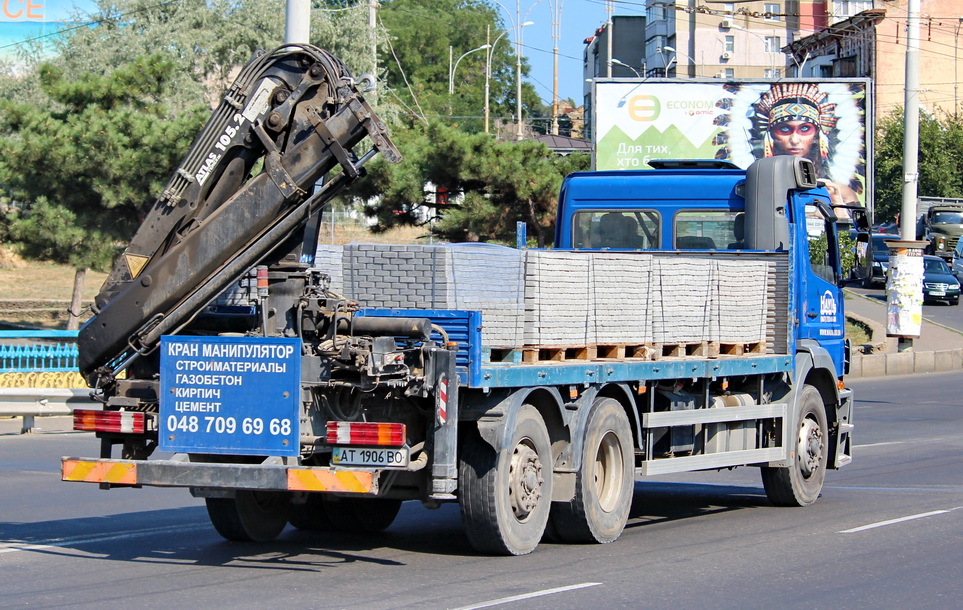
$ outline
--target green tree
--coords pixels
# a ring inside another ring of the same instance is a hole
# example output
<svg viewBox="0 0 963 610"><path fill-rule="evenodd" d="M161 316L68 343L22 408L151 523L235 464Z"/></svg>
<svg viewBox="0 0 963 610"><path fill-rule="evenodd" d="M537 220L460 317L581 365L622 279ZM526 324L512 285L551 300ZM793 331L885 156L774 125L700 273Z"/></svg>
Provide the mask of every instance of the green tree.
<svg viewBox="0 0 963 610"><path fill-rule="evenodd" d="M543 145L534 141L500 142L487 134L471 134L435 123L423 129L412 129L395 138L405 159L401 164L374 163L368 179L360 183L353 194L373 202L365 211L378 219L377 229L381 231L400 224L420 224L435 201L435 195L426 191L427 185L448 190L452 203L441 211L441 218L433 227L435 233L451 241L496 241L514 243L516 221L524 221L539 247L552 242L558 192L562 179L571 172L586 169L590 163L587 155L555 156Z"/></svg>
<svg viewBox="0 0 963 610"><path fill-rule="evenodd" d="M931 115L921 114L919 134L919 163L918 196L963 197L963 116L950 116L941 120ZM902 202L904 126L902 109L898 109L878 123L875 156L875 217L877 221L894 219L900 211Z"/></svg>
<svg viewBox="0 0 963 610"><path fill-rule="evenodd" d="M380 19L391 38L382 50L380 60L384 66L386 84L391 96L412 115L418 114L473 132L482 131L484 124L482 119L485 100L485 74L487 53L492 52L490 86L490 115L494 117L514 117L516 109L516 60L514 54L515 31L501 19L496 6L486 0L388 0L381 3ZM522 83L523 114L527 117L540 116L544 113L539 97L530 83ZM493 48L472 53L462 59L455 74L454 93L449 95L449 66L465 53L486 44L494 44ZM529 74L529 66L522 58L522 76Z"/></svg>
<svg viewBox="0 0 963 610"><path fill-rule="evenodd" d="M206 118L207 111L187 112L171 117L160 100L174 68L172 63L155 56L143 58L102 77L87 72L68 78L60 68L45 64L40 71L41 91L55 103L44 106L0 100L0 180L5 198L16 204L16 211L7 218L12 239L22 243L26 256L66 262L78 267L106 268L118 244L128 240L142 213L165 184L170 171Z"/></svg>
<svg viewBox="0 0 963 610"><path fill-rule="evenodd" d="M285 22L283 5L274 0L185 0L159 3L154 0L97 0L97 11L93 16L94 26L72 30L58 40L54 62L68 72L86 72L104 74L141 56L160 56L174 65L165 94L167 103L173 112L205 103L214 107L221 94L230 84L237 69L247 64L257 50L270 50L283 43ZM312 11L311 42L333 53L347 63L355 73L370 71L372 67L372 36L368 29L366 7L358 6L332 11L322 7Z"/></svg>

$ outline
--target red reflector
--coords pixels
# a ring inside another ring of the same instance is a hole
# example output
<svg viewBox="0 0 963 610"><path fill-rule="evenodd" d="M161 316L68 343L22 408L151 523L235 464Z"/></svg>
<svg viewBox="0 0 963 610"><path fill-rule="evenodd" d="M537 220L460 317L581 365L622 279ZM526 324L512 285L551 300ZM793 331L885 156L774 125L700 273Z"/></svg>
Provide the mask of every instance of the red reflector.
<svg viewBox="0 0 963 610"><path fill-rule="evenodd" d="M406 441L406 428L404 424L398 423L339 422L329 421L326 426L326 440L328 444L345 445L356 445L402 447Z"/></svg>
<svg viewBox="0 0 963 610"><path fill-rule="evenodd" d="M141 434L145 433L145 414L140 412L110 411L90 410L75 409L74 414L73 429L81 431L125 433Z"/></svg>

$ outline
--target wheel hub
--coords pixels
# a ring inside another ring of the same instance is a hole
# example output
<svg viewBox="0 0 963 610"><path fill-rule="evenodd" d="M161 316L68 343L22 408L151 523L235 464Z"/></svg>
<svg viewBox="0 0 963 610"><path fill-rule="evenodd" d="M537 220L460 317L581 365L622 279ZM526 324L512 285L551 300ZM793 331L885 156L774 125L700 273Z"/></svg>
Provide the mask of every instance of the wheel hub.
<svg viewBox="0 0 963 610"><path fill-rule="evenodd" d="M804 477L809 478L818 470L822 453L823 443L823 437L822 432L818 424L812 419L807 417L801 424L797 449L797 454L801 472Z"/></svg>
<svg viewBox="0 0 963 610"><path fill-rule="evenodd" d="M541 463L536 450L525 441L517 445L513 452L509 472L509 500L515 518L520 521L524 521L530 517L537 507L541 499L541 490L544 482Z"/></svg>
<svg viewBox="0 0 963 610"><path fill-rule="evenodd" d="M619 502L621 494L621 474L623 470L621 447L618 437L610 431L601 440L596 455L594 469L594 484L600 507L605 512L610 512L616 508Z"/></svg>

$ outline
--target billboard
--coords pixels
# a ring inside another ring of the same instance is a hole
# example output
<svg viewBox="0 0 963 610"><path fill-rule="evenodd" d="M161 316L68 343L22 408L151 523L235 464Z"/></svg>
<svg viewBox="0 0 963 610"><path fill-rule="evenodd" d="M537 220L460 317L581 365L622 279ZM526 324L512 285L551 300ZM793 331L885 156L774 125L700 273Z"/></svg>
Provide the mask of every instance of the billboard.
<svg viewBox="0 0 963 610"><path fill-rule="evenodd" d="M745 169L756 159L783 154L806 157L814 162L819 176L836 203L860 203L872 202L871 140L866 139L872 128L869 79L755 81L602 79L594 84L594 163L597 170L647 169L649 159L726 159Z"/></svg>
<svg viewBox="0 0 963 610"><path fill-rule="evenodd" d="M70 18L96 11L97 7L94 0L0 0L0 62L16 63L21 45L27 41L45 42L65 29L74 25Z"/></svg>

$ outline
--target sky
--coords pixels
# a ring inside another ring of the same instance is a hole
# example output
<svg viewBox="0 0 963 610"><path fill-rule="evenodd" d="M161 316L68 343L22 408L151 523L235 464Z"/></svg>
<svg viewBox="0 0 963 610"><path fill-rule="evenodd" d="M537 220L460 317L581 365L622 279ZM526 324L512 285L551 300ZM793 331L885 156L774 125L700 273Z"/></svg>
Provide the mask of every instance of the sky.
<svg viewBox="0 0 963 610"><path fill-rule="evenodd" d="M516 1L521 8L521 22L532 21L533 25L523 28L523 52L531 67L529 79L545 104L551 103L553 80L552 6L561 5L560 34L558 42L559 54L559 99L571 99L580 105L583 97L583 61L584 41L606 22L605 0L497 0L488 0L499 10L505 25L512 28L516 18ZM627 15L636 16L645 14L645 0L614 0L614 15Z"/></svg>
<svg viewBox="0 0 963 610"><path fill-rule="evenodd" d="M606 21L606 0L497 0L488 0L498 9L506 27L512 28L516 19L516 6L520 9L522 23L531 20L533 24L523 29L523 53L531 66L530 81L546 104L551 102L553 78L553 60L552 15L554 6L560 6L559 69L559 97L580 103L583 89L582 60L585 39ZM50 33L57 30L56 22L66 20L73 10L88 11L94 8L93 0L3 0L4 12L0 13L0 55L7 55L15 49L6 45L29 36ZM644 0L616 0L612 3L615 9L614 15L644 15ZM285 0L277 0L282 7ZM514 33L505 37L514 39Z"/></svg>

